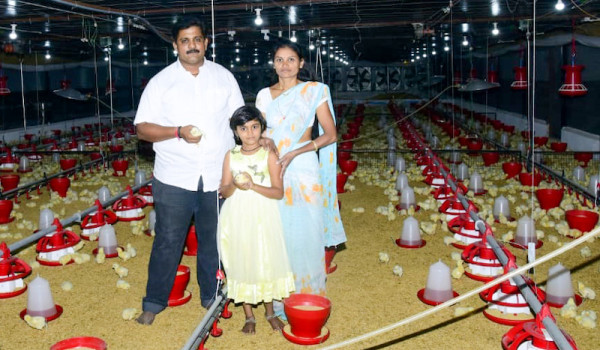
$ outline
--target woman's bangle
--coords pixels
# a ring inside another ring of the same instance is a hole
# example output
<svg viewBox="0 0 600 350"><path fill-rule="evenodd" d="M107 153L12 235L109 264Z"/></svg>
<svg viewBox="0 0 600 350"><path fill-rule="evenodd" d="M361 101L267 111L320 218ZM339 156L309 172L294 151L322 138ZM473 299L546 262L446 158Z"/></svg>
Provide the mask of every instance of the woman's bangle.
<svg viewBox="0 0 600 350"><path fill-rule="evenodd" d="M317 152L319 148L315 141L313 140L311 140L312 144L314 145L315 151L316 152Z"/></svg>
<svg viewBox="0 0 600 350"><path fill-rule="evenodd" d="M181 138L180 135L181 126L180 126L176 128L175 132L175 136L178 141Z"/></svg>

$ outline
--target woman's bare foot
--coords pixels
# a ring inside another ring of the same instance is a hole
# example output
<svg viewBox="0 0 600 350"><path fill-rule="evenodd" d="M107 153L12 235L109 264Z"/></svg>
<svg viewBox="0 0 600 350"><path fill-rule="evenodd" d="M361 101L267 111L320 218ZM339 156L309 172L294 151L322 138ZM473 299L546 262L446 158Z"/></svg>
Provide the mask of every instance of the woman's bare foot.
<svg viewBox="0 0 600 350"><path fill-rule="evenodd" d="M265 313L265 317L270 324L273 330L276 331L281 331L285 326L285 324L274 314L270 315L266 315Z"/></svg>
<svg viewBox="0 0 600 350"><path fill-rule="evenodd" d="M246 334L251 335L251 334L255 334L255 327L256 321L254 317L248 317L250 318L246 318L244 325L241 331Z"/></svg>

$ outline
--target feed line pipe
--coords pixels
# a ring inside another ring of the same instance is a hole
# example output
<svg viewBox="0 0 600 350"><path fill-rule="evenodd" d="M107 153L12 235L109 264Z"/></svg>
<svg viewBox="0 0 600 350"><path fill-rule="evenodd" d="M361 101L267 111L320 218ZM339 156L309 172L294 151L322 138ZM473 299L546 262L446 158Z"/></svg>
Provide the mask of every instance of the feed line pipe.
<svg viewBox="0 0 600 350"><path fill-rule="evenodd" d="M54 225L52 225L47 228L40 230L29 236L23 239L13 243L8 246L9 251L12 252L16 251L36 241L40 238L55 231L58 228ZM75 213L71 217L61 220L60 223L64 228L76 222L81 222L84 217L98 210L98 207L94 205L82 211ZM130 191L124 191L110 198L104 202L100 202L103 208L107 207L123 197L128 195ZM131 187L133 192L138 192L140 188L149 185L152 179L149 179L139 185ZM2 250L0 252L0 259L3 255Z"/></svg>
<svg viewBox="0 0 600 350"><path fill-rule="evenodd" d="M60 172L55 174L48 177L44 175L43 179L34 181L23 185L5 192L0 192L0 199L9 197L13 195L17 196L24 193L35 189L39 186L44 185L50 180L61 176L65 176L71 173L91 168L98 163L103 163L112 159L117 158L123 154L121 153L132 153L136 151L130 150L128 151L124 151L117 153L112 154L108 156L82 164L80 164L72 168Z"/></svg>
<svg viewBox="0 0 600 350"><path fill-rule="evenodd" d="M190 337L181 349L186 350L198 349L203 340L208 337L208 333L211 329L212 325L220 316L227 302L227 287L223 287L217 294L215 300L210 307L199 324L194 330Z"/></svg>
<svg viewBox="0 0 600 350"><path fill-rule="evenodd" d="M486 239L486 241L491 247L502 265L506 266L509 261L508 257L502 250L499 244L493 235L485 234L488 228L485 223L474 210L469 210L470 206L466 198L457 189L457 185L450 178L450 173L443 169L442 164L430 149L426 148L426 145L422 142L421 137L417 134L418 141L428 154L433 160L434 164L438 166L447 183L452 189L471 218L475 223L475 227ZM531 309L537 314L540 312L542 305L535 294L521 275L515 275L512 279L520 290ZM547 317L541 320L548 332L558 347L562 350L573 349L567 340L562 332L551 318ZM510 266L509 271L516 270Z"/></svg>

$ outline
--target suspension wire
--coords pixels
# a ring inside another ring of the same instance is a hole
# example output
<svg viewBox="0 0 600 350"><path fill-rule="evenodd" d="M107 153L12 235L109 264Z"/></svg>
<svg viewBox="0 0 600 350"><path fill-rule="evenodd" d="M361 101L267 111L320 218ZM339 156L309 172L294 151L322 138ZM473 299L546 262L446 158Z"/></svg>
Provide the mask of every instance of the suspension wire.
<svg viewBox="0 0 600 350"><path fill-rule="evenodd" d="M131 99L131 106L132 110L135 110L135 106L134 87L133 72L131 42L131 20L128 20L128 42L129 64L130 81Z"/></svg>
<svg viewBox="0 0 600 350"><path fill-rule="evenodd" d="M24 132L27 132L26 112L25 106L24 87L23 68L23 58L21 58L20 61L20 70L21 90L22 104L23 118Z"/></svg>
<svg viewBox="0 0 600 350"><path fill-rule="evenodd" d="M449 75L453 86L454 83L454 56L453 33L453 5L452 0L450 0L449 6L450 12L450 73ZM456 109L452 108L452 141L456 140L455 139L454 133L455 127L455 110ZM451 92L452 99L452 103L455 104L455 92L453 88Z"/></svg>

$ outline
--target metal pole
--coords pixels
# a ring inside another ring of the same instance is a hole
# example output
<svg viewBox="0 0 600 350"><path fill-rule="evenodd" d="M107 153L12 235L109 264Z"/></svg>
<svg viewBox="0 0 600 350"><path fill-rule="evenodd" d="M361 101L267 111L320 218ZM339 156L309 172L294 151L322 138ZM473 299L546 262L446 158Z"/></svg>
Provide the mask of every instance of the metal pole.
<svg viewBox="0 0 600 350"><path fill-rule="evenodd" d="M24 87L23 68L23 60L21 57L20 62L20 69L21 89L22 101L23 121L24 131L27 132L26 112L25 106Z"/></svg>

